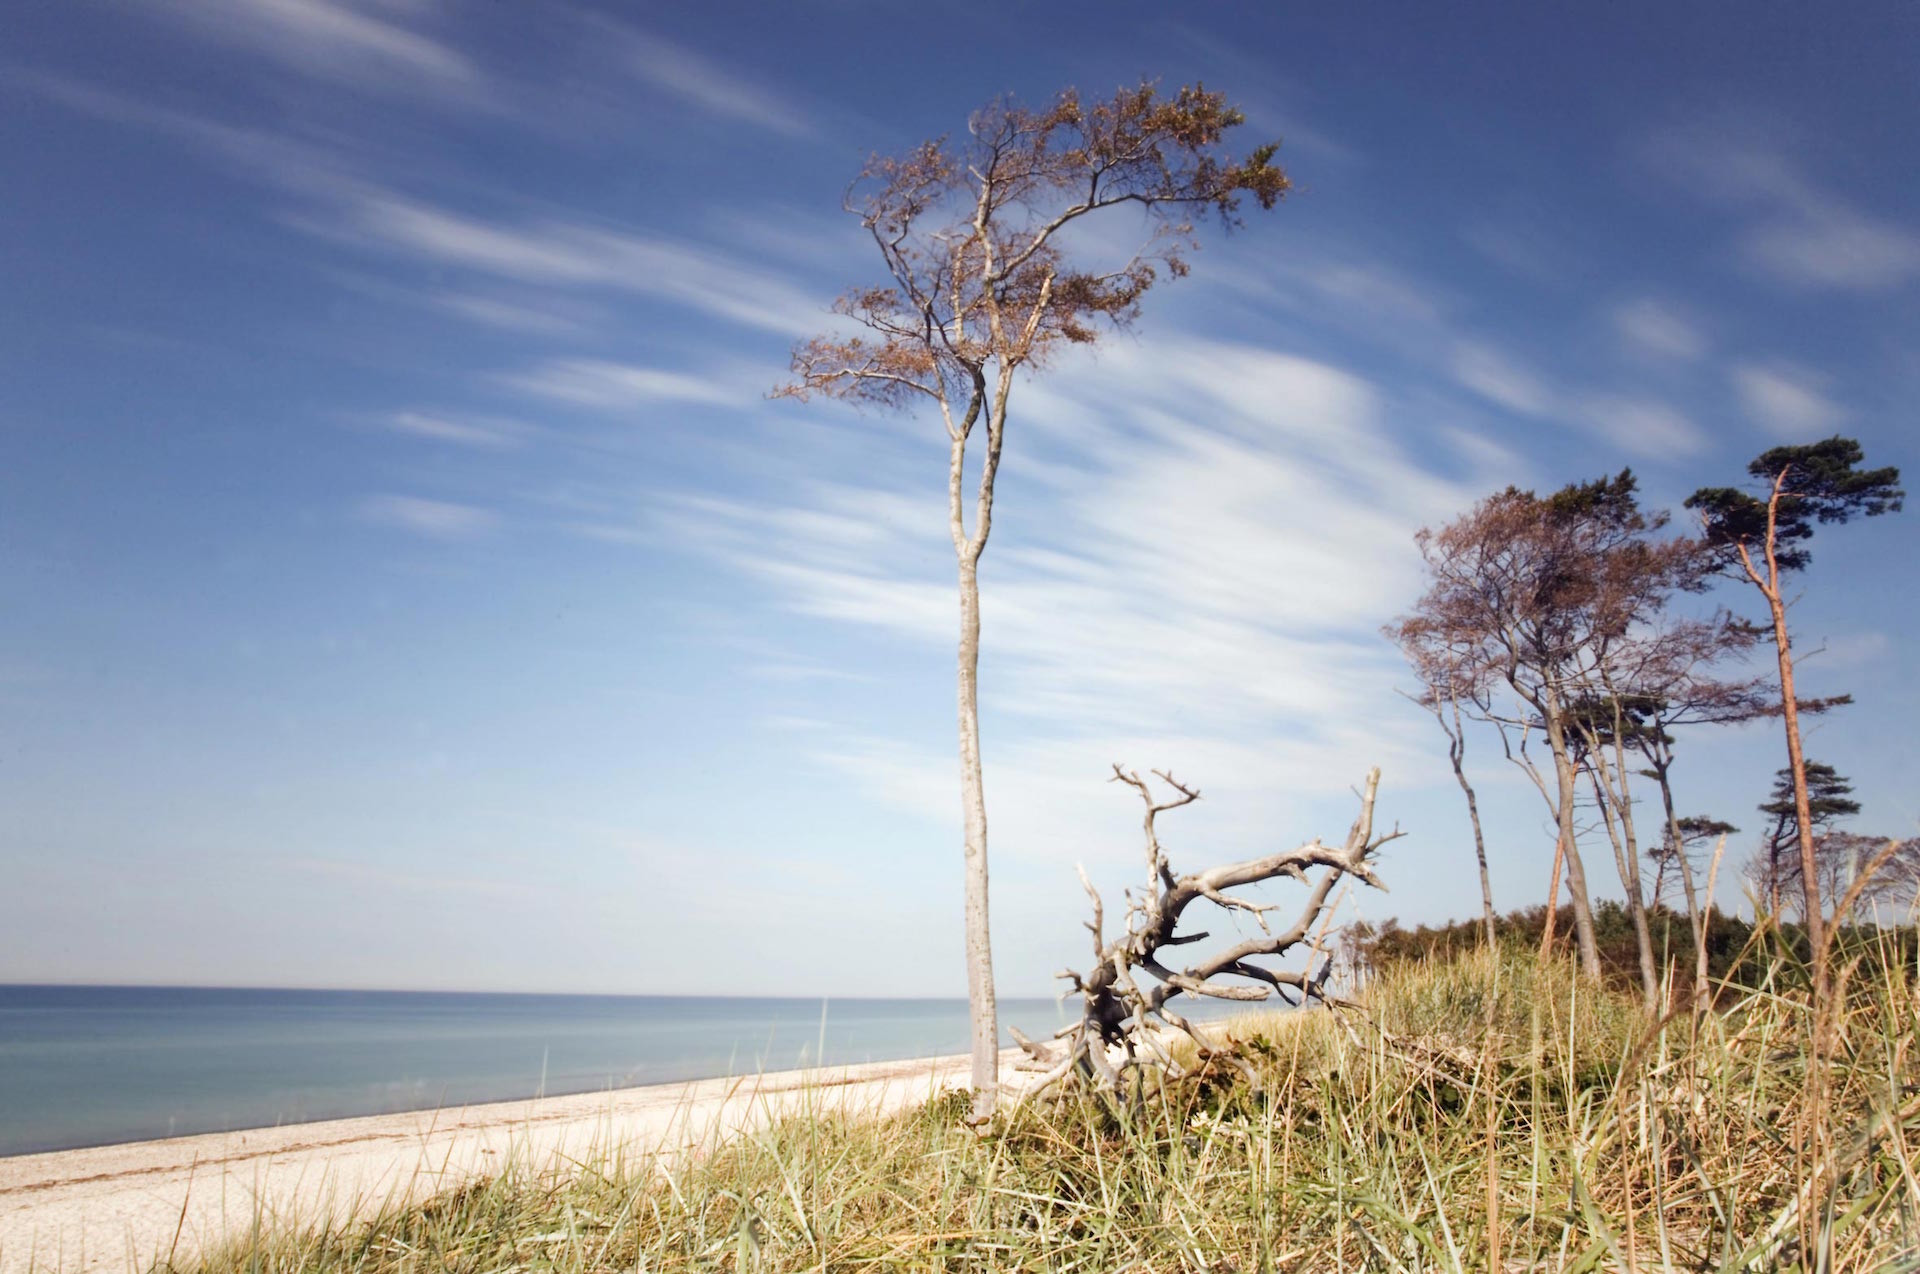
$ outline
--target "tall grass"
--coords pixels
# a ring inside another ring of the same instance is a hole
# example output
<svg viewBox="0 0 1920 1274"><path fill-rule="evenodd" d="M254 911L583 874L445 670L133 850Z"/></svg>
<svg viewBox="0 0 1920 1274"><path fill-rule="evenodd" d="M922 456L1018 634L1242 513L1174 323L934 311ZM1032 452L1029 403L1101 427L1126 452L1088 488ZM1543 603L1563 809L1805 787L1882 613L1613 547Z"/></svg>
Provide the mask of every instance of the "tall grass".
<svg viewBox="0 0 1920 1274"><path fill-rule="evenodd" d="M1916 1063L1916 977L1898 957L1861 963L1835 1016L1836 1042L1823 1084L1809 1085L1808 1005L1783 974L1699 1022L1684 1012L1650 1021L1630 998L1579 977L1570 964L1476 952L1388 970L1366 991L1366 1013L1313 1012L1230 1023L1258 1064L1258 1089L1231 1073L1165 1088L1126 1110L1078 1097L1017 1105L983 1133L967 1128L961 1093L891 1118L830 1111L784 1120L679 1161L614 1153L564 1168L523 1164L423 1205L397 1205L344 1221L279 1225L200 1258L203 1273L499 1274L504 1271L1075 1270L1132 1271L1920 1269L1920 1063ZM1834 1130L1831 1152L1814 1151L1799 1132L1816 1113Z"/></svg>

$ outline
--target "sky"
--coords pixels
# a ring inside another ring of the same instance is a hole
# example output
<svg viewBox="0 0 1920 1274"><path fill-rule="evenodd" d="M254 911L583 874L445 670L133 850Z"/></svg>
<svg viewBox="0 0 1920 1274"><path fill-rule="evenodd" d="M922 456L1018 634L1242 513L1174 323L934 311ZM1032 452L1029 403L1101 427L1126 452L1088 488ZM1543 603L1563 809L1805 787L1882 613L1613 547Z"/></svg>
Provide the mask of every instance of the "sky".
<svg viewBox="0 0 1920 1274"><path fill-rule="evenodd" d="M1435 922L1478 912L1470 836L1437 727L1397 693L1411 681L1378 630L1420 592L1415 536L1510 483L1546 490L1632 465L1653 508L1737 479L1761 449L1844 431L1876 462L1920 476L1920 12L1908 5L1475 6L873 5L476 5L424 0L77 0L12 6L0 75L0 980L732 994L947 995L963 991L952 556L944 521L945 447L934 419L768 398L841 289L879 281L879 263L840 198L865 158L956 131L989 99L1203 81L1246 111L1241 147L1278 137L1294 193L1234 234L1206 233L1191 276L1152 293L1139 326L1016 386L984 582L982 708L1000 991L1041 995L1085 953L1080 862L1113 901L1142 870L1136 798L1106 780L1112 763L1171 770L1205 794L1161 829L1177 869L1343 835L1368 766L1383 767L1380 819L1407 831L1342 917ZM1863 830L1913 834L1920 815L1910 723L1920 715L1920 510L1820 532L1792 614L1805 692L1859 699L1811 727L1807 752L1855 779ZM1740 823L1729 856L1750 851L1783 741L1765 725L1688 735L1674 774L1682 808ZM1478 734L1469 739L1502 909L1541 901L1553 844L1538 795ZM1619 896L1601 841L1586 850L1597 894ZM1759 617L1757 595L1729 588L1709 599Z"/></svg>

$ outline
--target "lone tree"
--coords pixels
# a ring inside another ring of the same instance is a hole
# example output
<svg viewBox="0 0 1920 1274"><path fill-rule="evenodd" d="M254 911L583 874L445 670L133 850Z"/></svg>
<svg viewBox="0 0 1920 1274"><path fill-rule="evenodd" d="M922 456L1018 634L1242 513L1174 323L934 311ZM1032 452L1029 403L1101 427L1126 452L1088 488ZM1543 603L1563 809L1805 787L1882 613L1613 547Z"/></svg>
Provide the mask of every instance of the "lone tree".
<svg viewBox="0 0 1920 1274"><path fill-rule="evenodd" d="M1702 488L1687 498L1686 507L1699 511L1708 543L1721 551L1724 572L1753 585L1768 603L1778 662L1780 695L1793 789L1806 925L1813 958L1813 990L1817 1002L1826 1003L1830 989L1825 917L1822 910L1806 766L1802 746L1782 574L1806 568L1811 558L1806 544L1817 524L1841 524L1859 516L1870 517L1901 510L1904 497L1897 468L1861 469L1864 453L1856 440L1835 436L1816 443L1772 448L1748 465L1748 474L1762 489L1759 495L1735 488Z"/></svg>
<svg viewBox="0 0 1920 1274"><path fill-rule="evenodd" d="M889 408L933 404L948 438L948 518L959 583L958 705L966 890L966 952L971 1020L971 1076L977 1117L992 1111L997 1091L998 1035L989 941L987 831L977 707L980 559L987 544L1015 374L1042 366L1064 346L1087 344L1136 320L1145 295L1161 277L1185 274L1184 253L1197 245L1194 219L1211 214L1229 228L1245 195L1270 210L1290 188L1270 143L1238 158L1224 151L1223 140L1245 118L1220 95L1194 85L1164 96L1150 81L1091 103L1069 89L1038 110L1002 99L973 114L963 140L932 139L899 156L871 158L850 188L844 205L873 237L887 280L843 293L835 311L865 332L817 337L795 347L787 396L823 394ZM1129 213L1141 219L1141 246L1128 260L1092 264L1070 250L1074 230ZM970 526L965 491L969 443L985 427Z"/></svg>

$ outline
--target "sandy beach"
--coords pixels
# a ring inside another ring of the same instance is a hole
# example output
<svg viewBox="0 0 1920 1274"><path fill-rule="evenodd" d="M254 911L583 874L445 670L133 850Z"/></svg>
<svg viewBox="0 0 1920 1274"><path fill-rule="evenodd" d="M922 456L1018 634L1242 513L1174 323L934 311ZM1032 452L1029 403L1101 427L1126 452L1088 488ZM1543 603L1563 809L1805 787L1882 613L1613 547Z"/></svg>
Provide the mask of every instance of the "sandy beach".
<svg viewBox="0 0 1920 1274"><path fill-rule="evenodd" d="M221 1238L282 1217L338 1216L389 1198L423 1198L512 1161L540 1168L619 1148L635 1154L673 1153L713 1142L787 1113L820 1107L878 1113L904 1108L965 1080L966 1058L942 1057L651 1086L595 1093L150 1141L0 1159L0 1274L143 1271L171 1254L176 1261Z"/></svg>

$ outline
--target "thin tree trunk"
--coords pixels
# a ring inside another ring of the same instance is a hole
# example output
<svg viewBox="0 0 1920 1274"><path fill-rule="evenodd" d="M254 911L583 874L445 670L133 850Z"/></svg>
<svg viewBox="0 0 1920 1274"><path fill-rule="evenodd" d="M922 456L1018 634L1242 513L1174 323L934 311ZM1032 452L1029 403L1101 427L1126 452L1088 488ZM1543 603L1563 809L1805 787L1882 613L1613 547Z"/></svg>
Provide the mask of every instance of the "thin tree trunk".
<svg viewBox="0 0 1920 1274"><path fill-rule="evenodd" d="M970 1036L970 1085L973 1091L973 1118L982 1121L991 1116L997 1104L999 1067L998 1026L990 943L986 807L979 732L977 683L980 633L978 565L989 531L993 480L998 458L999 423L990 419L989 440L977 502L974 535L968 536L965 522L964 471L967 440L985 399L985 384L976 373L974 390L961 426L950 430L949 529L957 560L960 615L957 661L958 734L964 838L964 945L968 984Z"/></svg>
<svg viewBox="0 0 1920 1274"><path fill-rule="evenodd" d="M1468 808L1473 832L1483 901L1483 920L1487 947L1492 948L1496 942L1496 913L1491 890L1490 874L1482 826L1478 811L1475 791L1465 776L1461 765L1457 760L1454 766L1457 779L1464 793Z"/></svg>
<svg viewBox="0 0 1920 1274"><path fill-rule="evenodd" d="M1483 900L1483 916L1485 939L1490 950L1496 944L1496 915L1491 888L1488 861L1481 820L1478 812L1476 792L1464 773L1464 733L1457 695L1449 694L1448 701L1453 720L1449 730L1443 717L1441 722L1449 737L1449 756L1456 779L1464 794L1470 815ZM1440 710L1435 704L1436 716Z"/></svg>
<svg viewBox="0 0 1920 1274"><path fill-rule="evenodd" d="M1591 776L1613 848L1635 936L1645 1007L1651 1013L1659 1010L1659 978L1649 926L1632 808L1625 740L1626 725L1620 705L1619 694L1603 667L1602 680L1613 711L1611 736L1614 765L1609 765L1606 743L1584 723L1578 725L1589 750Z"/></svg>
<svg viewBox="0 0 1920 1274"><path fill-rule="evenodd" d="M1659 984L1638 870L1637 852L1625 799L1614 792L1604 757L1596 747L1592 759L1596 767L1589 772L1613 848L1617 866L1626 896L1627 909L1635 934L1644 1005L1650 1013L1658 1009Z"/></svg>
<svg viewBox="0 0 1920 1274"><path fill-rule="evenodd" d="M1626 869L1623 875L1635 924L1644 992L1649 1013L1660 1010L1660 980L1651 937L1633 809L1625 740L1625 725L1615 693L1614 766L1620 824ZM1600 759L1603 778L1607 770L1603 754Z"/></svg>
<svg viewBox="0 0 1920 1274"><path fill-rule="evenodd" d="M1776 588L1767 594L1773 620L1789 761L1793 779L1798 842L1802 874L1805 924L1813 962L1813 992L1816 1004L1825 1004L1830 994L1824 913L1820 893L1805 763L1799 726L1792 657L1784 606Z"/></svg>
<svg viewBox="0 0 1920 1274"><path fill-rule="evenodd" d="M975 1094L975 1113L982 1116L991 1113L996 1102L999 1065L997 1014L989 935L987 829L977 703L977 679L980 627L977 561L963 555L959 565L960 629L958 656L958 722L964 833L965 907L965 943L970 1013L970 1082Z"/></svg>
<svg viewBox="0 0 1920 1274"><path fill-rule="evenodd" d="M1591 977L1598 978L1601 972L1591 906L1583 864L1578 851L1574 828L1575 774L1558 705L1550 700L1544 715L1549 744L1554 758L1558 796L1556 811L1560 843L1563 847L1574 916L1576 943L1582 968ZM1558 692L1550 686L1547 692L1550 697Z"/></svg>
<svg viewBox="0 0 1920 1274"><path fill-rule="evenodd" d="M1661 746L1661 757L1652 761L1654 774L1660 788L1670 845L1683 886L1695 951L1694 990L1694 1009L1696 1013L1705 1013L1711 1004L1708 982L1709 962L1707 948L1711 912L1701 906L1681 833L1671 790L1668 761ZM1707 899L1706 908L1711 908L1711 899Z"/></svg>
<svg viewBox="0 0 1920 1274"><path fill-rule="evenodd" d="M1779 580L1777 549L1777 511L1787 473L1784 469L1775 479L1767 508L1765 553L1768 575L1762 582L1742 544L1740 551L1744 567L1767 599L1773 623L1782 697L1784 727L1793 782L1804 901L1803 923L1808 936L1812 968L1812 1049L1814 1065L1808 1067L1804 1081L1807 1118L1804 1139L1811 1164L1823 1164L1830 1132L1825 1115L1824 1086L1832 1006L1824 916L1815 859L1810 804L1799 725L1790 641ZM1832 1177L1829 1169L1806 1173L1802 1189L1801 1243L1811 1249L1817 1236L1812 1217L1812 1201Z"/></svg>
<svg viewBox="0 0 1920 1274"><path fill-rule="evenodd" d="M1789 470L1784 469L1775 477L1767 508L1766 534L1763 544L1767 575L1762 577L1743 542L1737 547L1743 569L1767 600L1773 624L1782 698L1784 727L1794 788L1797 835L1803 877L1804 917L1811 953L1814 1004L1824 1009L1830 999L1825 919L1820 897L1807 784L1799 723L1790 640L1780 586L1777 550L1777 516L1781 495ZM1816 1051L1823 1046L1821 1027L1816 1021Z"/></svg>

